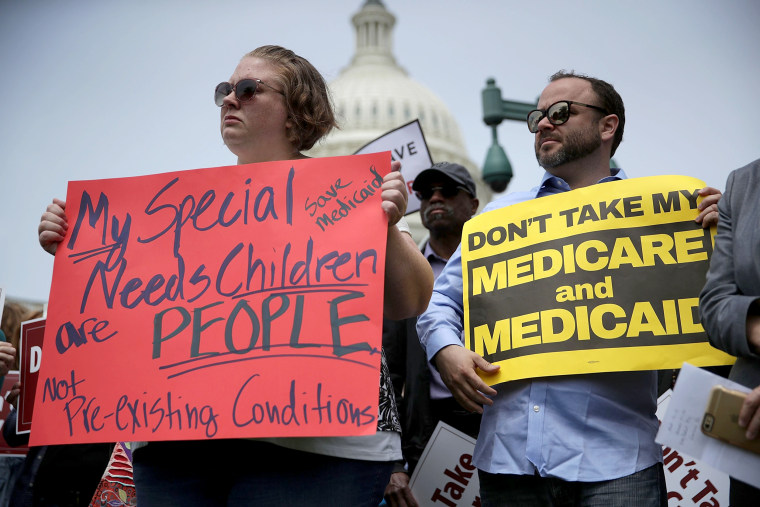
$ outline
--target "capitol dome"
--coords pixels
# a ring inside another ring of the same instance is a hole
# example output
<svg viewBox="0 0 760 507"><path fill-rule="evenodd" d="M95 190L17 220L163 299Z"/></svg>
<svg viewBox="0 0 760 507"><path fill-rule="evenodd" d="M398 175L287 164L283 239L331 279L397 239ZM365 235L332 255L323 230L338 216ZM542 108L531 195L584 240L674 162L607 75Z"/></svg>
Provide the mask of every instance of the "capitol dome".
<svg viewBox="0 0 760 507"><path fill-rule="evenodd" d="M412 79L396 61L392 51L394 17L379 0L366 0L362 8L352 18L356 34L355 53L349 65L329 84L341 128L332 132L323 142L315 146L308 154L317 157L335 156L351 154L383 134L419 118L433 162L447 161L459 163L469 169L476 183L480 203L490 201L491 191L480 178L477 165L469 159L458 124L443 101L424 85ZM418 212L407 216L416 240L420 240L428 233L420 224Z"/></svg>

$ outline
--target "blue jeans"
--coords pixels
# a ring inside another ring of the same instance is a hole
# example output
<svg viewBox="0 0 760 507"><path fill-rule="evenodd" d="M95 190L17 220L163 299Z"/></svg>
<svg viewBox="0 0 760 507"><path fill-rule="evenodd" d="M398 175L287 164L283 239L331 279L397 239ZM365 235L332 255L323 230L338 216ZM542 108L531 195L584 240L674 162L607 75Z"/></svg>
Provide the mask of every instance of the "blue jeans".
<svg viewBox="0 0 760 507"><path fill-rule="evenodd" d="M393 467L393 462L378 462L337 458L283 448L270 443L245 440L208 440L210 441L155 442L136 450L133 455L133 466L138 505L142 507L164 506L236 506L247 505L280 507L286 505L312 506L331 505L369 506L376 507L381 501Z"/></svg>
<svg viewBox="0 0 760 507"><path fill-rule="evenodd" d="M480 492L483 507L558 507L562 506L573 507L667 507L667 492L662 464L658 464L625 477L606 481L592 482L569 482L556 478L525 475L492 474L479 470Z"/></svg>
<svg viewBox="0 0 760 507"><path fill-rule="evenodd" d="M0 457L0 507L5 507L9 505L11 493L16 482L21 473L25 458L24 456L4 455Z"/></svg>

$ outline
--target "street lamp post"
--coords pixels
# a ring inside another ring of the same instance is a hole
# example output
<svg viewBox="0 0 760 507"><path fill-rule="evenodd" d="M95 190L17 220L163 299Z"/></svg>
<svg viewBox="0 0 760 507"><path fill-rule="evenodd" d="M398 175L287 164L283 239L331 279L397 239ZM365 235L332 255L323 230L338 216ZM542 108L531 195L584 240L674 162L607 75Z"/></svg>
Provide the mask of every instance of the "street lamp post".
<svg viewBox="0 0 760 507"><path fill-rule="evenodd" d="M482 92L483 116L484 123L492 128L492 143L486 156L482 171L482 179L496 192L501 192L505 190L513 174L512 168L504 150L498 143L497 132L497 126L506 119L526 122L528 113L537 107L536 103L521 102L502 99L500 89L495 84L495 79L489 77Z"/></svg>

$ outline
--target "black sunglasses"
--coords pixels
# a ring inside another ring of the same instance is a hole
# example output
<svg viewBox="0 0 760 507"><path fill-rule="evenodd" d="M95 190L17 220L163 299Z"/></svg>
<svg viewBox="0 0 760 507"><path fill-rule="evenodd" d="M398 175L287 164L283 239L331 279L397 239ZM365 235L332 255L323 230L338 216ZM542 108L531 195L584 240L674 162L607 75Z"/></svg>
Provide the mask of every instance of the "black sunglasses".
<svg viewBox="0 0 760 507"><path fill-rule="evenodd" d="M545 116L551 124L556 125L564 124L569 119L570 113L570 104L583 106L600 111L605 115L609 114L606 110L600 107L573 101L564 100L554 103L545 110L537 109L531 111L527 116L527 122L529 130L532 134L538 132L538 125Z"/></svg>
<svg viewBox="0 0 760 507"><path fill-rule="evenodd" d="M444 198L452 198L458 194L459 190L463 190L468 193L470 192L463 186L451 184L444 184L446 185L429 187L419 191L414 192L416 196L419 200L429 200L437 190L439 191Z"/></svg>
<svg viewBox="0 0 760 507"><path fill-rule="evenodd" d="M214 98L216 106L222 107L225 98L234 91L238 101L245 102L252 100L257 90L259 84L265 85L278 93L285 95L284 93L265 83L259 79L243 79L233 86L230 82L222 82L216 86Z"/></svg>

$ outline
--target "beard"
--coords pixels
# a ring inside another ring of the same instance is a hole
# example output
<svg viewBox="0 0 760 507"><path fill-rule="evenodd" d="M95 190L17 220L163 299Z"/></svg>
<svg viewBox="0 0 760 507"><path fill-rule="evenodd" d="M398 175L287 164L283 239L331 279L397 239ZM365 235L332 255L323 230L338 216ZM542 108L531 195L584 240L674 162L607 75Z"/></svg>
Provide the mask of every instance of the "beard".
<svg viewBox="0 0 760 507"><path fill-rule="evenodd" d="M453 207L443 204L428 206L424 211L421 217L423 226L427 229L439 233L445 233L455 229L453 221L454 213ZM443 214L432 214L433 211L443 211Z"/></svg>
<svg viewBox="0 0 760 507"><path fill-rule="evenodd" d="M599 132L595 126L591 125L587 129L574 131L567 134L564 141L558 150L551 154L542 155L537 147L535 151L537 161L539 165L545 169L552 169L584 157L592 153L601 146L602 141Z"/></svg>

